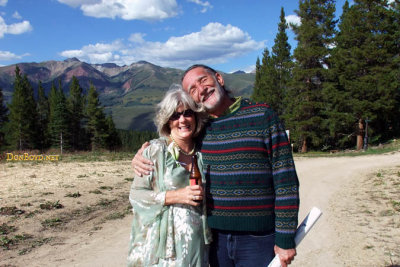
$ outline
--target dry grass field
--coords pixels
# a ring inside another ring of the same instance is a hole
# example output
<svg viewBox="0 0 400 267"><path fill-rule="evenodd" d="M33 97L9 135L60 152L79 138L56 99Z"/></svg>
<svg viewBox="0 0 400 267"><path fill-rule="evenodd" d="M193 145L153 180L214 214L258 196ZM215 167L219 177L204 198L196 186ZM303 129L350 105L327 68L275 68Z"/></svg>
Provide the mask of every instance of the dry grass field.
<svg viewBox="0 0 400 267"><path fill-rule="evenodd" d="M129 161L72 162L9 162L0 164L0 246L1 256L0 265L9 264L13 267L13 262L18 262L18 257L32 253L44 244L61 244L73 234L82 233L89 235L101 229L105 222L121 219L130 213L130 205L127 198L132 178L132 174Z"/></svg>

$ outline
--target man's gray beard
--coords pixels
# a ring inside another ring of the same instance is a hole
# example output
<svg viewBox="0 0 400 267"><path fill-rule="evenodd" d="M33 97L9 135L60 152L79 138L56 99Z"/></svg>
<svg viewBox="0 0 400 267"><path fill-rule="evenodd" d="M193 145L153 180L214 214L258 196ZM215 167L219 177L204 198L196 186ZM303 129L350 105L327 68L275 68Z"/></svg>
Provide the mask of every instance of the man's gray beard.
<svg viewBox="0 0 400 267"><path fill-rule="evenodd" d="M205 104L202 103L203 108L209 113L216 110L221 103L225 92L222 87L216 79L214 78L216 86L215 87L215 91L219 90L219 97L218 101L214 104L212 109L208 108Z"/></svg>

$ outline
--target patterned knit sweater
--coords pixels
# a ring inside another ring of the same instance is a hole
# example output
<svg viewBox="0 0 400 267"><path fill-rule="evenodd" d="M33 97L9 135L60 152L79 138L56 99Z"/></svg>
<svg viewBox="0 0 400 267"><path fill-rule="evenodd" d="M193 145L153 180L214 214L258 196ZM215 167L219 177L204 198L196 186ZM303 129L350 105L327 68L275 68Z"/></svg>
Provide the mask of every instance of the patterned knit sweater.
<svg viewBox="0 0 400 267"><path fill-rule="evenodd" d="M277 116L267 104L254 104L244 98L239 109L225 116L211 120L205 131L202 142L201 149L207 180L208 223L211 228L223 230L238 231L276 231L276 246L286 249L295 247L294 236L297 224L299 201L298 188L299 184L292 156L291 149L284 129Z"/></svg>

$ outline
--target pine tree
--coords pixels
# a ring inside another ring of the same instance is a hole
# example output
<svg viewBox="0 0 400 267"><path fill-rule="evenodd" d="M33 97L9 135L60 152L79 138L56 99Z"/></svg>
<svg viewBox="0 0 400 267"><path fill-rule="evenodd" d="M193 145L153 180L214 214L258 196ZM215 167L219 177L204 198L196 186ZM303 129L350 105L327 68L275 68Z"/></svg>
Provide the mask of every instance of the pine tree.
<svg viewBox="0 0 400 267"><path fill-rule="evenodd" d="M275 85L274 90L271 90L273 100L271 101L274 109L279 115L283 114L286 108L286 96L288 88L288 85L291 79L292 61L290 52L291 48L290 44L288 42L288 37L286 33L288 26L286 22L285 15L283 7L281 7L280 21L278 25L278 32L274 41L274 45L272 48L272 56L271 56L275 71L274 73L275 77L274 79Z"/></svg>
<svg viewBox="0 0 400 267"><path fill-rule="evenodd" d="M38 116L39 143L39 149L43 151L45 149L50 145L49 138L48 124L49 122L49 111L50 113L48 98L46 97L44 89L41 81L39 81L38 88L37 110Z"/></svg>
<svg viewBox="0 0 400 267"><path fill-rule="evenodd" d="M69 119L69 114L68 110L65 96L61 85L61 81L59 81L59 89L57 89L53 82L49 96L50 115L49 118L49 130L51 138L51 142L52 146L56 148L60 148L61 155L65 149L69 148Z"/></svg>
<svg viewBox="0 0 400 267"><path fill-rule="evenodd" d="M4 101L3 96L2 89L0 86L0 152L5 145L5 130L6 132L5 126L8 121L8 108L4 105Z"/></svg>
<svg viewBox="0 0 400 267"><path fill-rule="evenodd" d="M85 100L83 95L83 91L81 87L77 78L73 75L70 87L69 96L67 100L67 103L70 116L70 123L71 139L70 143L73 150L82 149L82 142L81 137L85 135L82 127L83 115Z"/></svg>
<svg viewBox="0 0 400 267"><path fill-rule="evenodd" d="M260 93L261 74L261 68L260 61L259 57L257 57L256 64L255 76L255 80L253 88L253 90L251 98L256 101L258 101L260 97L259 95Z"/></svg>
<svg viewBox="0 0 400 267"><path fill-rule="evenodd" d="M279 115L283 115L285 108L285 97L287 89L287 85L290 80L292 63L290 53L291 48L288 42L288 38L286 33L287 25L283 8L281 8L280 22L278 25L278 32L275 39L275 43L272 49L271 56L267 48L264 49L262 63L260 66L259 58L257 58L256 67L256 75L252 98L254 101L265 102L271 106Z"/></svg>
<svg viewBox="0 0 400 267"><path fill-rule="evenodd" d="M106 118L107 137L106 140L106 147L110 150L115 150L121 147L121 141L116 128L113 120L111 115L108 115Z"/></svg>
<svg viewBox="0 0 400 267"><path fill-rule="evenodd" d="M108 135L107 133L107 129L105 117L102 106L101 106L98 94L96 89L93 84L91 84L89 90L87 98L86 115L88 119L87 126L87 131L90 137L90 146L92 151L95 151L101 148L106 148L106 140Z"/></svg>
<svg viewBox="0 0 400 267"><path fill-rule="evenodd" d="M373 135L375 141L382 141L394 135L399 126L398 120L399 112L399 68L398 59L399 51L398 26L396 19L395 9L388 8L387 1L383 0L356 0L352 6L345 4L343 14L339 26L340 32L337 37L337 45L332 58L333 66L338 78L338 85L332 93L334 97L329 98L334 104L331 109L336 113L335 121L341 121L336 126L335 132L355 132L358 136L358 147L362 146L362 138L364 134L365 121L369 120L368 136Z"/></svg>
<svg viewBox="0 0 400 267"><path fill-rule="evenodd" d="M291 131L291 139L295 145L301 147L301 152L307 152L310 147L320 148L324 141L324 133L320 128L324 119L323 114L324 105L322 90L327 76L330 65L329 58L335 32L334 28L336 23L334 19L335 5L334 0L300 0L299 4L299 8L296 12L301 19L301 26L292 25L298 44L294 52L294 56L296 63L293 69L293 82L288 93L288 111L284 116L287 125Z"/></svg>
<svg viewBox="0 0 400 267"><path fill-rule="evenodd" d="M327 130L327 146L330 148L347 148L352 141L352 137L356 133L355 122L351 115L351 101L349 93L344 90L339 81L335 60L337 59L337 46L332 50L331 57L333 64L329 72L330 76L328 80L326 81L323 89L323 93L325 105L324 113L326 117L322 124L323 128ZM342 9L342 14L340 18L339 28L341 28L340 24L342 23L344 17L348 11L349 7L348 1L346 1ZM336 35L335 43L339 39L342 33L340 30Z"/></svg>
<svg viewBox="0 0 400 267"><path fill-rule="evenodd" d="M16 66L15 73L14 90L11 103L9 107L10 111L9 120L10 120L8 138L9 138L9 142L12 148L21 150L38 148L38 136L37 119L36 104L33 93L33 89L26 75L22 77L18 66Z"/></svg>
<svg viewBox="0 0 400 267"><path fill-rule="evenodd" d="M272 92L274 89L274 68L269 51L266 47L263 53L262 63L259 67L258 73L255 74L259 76L257 84L257 87L255 87L253 92L252 99L259 102L265 102L274 107L274 99L271 97L273 93Z"/></svg>

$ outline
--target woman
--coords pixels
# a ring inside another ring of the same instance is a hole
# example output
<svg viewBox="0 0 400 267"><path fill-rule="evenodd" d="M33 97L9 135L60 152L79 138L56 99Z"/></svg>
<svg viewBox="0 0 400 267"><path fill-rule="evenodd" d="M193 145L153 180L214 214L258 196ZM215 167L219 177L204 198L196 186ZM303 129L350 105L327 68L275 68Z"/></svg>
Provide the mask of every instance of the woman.
<svg viewBox="0 0 400 267"><path fill-rule="evenodd" d="M189 186L189 172L191 168L193 155L197 155L200 171L202 167L201 154L196 151L193 138L198 135L204 123L204 114L191 98L180 86L176 85L175 88L169 90L159 105L156 116L156 123L160 138L151 141L149 146L144 150L143 155L154 162L154 171L147 176L135 178L131 188L130 197L134 215L128 259L128 266L208 266L208 259L206 246L211 240L211 235L206 224L206 207L202 187L198 185ZM206 181L202 176L203 184Z"/></svg>

